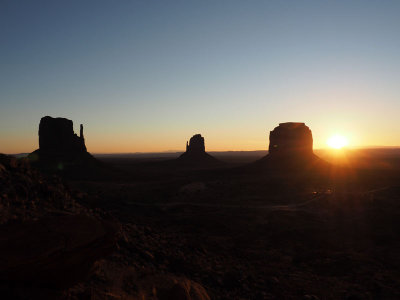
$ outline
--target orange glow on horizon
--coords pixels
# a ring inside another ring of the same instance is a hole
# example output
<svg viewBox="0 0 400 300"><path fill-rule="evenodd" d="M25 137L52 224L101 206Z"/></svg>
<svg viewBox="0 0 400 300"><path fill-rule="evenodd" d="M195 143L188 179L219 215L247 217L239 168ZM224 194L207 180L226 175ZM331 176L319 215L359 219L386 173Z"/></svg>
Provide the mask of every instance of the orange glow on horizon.
<svg viewBox="0 0 400 300"><path fill-rule="evenodd" d="M327 140L327 145L332 148L337 149L341 149L344 147L348 146L348 139L342 135L336 134L332 136Z"/></svg>
<svg viewBox="0 0 400 300"><path fill-rule="evenodd" d="M128 134L124 133L112 134L94 131L86 133L85 138L87 150L92 153L145 153L178 152L184 152L186 143L194 133L201 132L205 139L206 151L212 152L239 151L268 151L269 139L268 133L264 131L242 134L241 135L227 131L188 130L187 132L181 132L174 134L159 135L155 133L150 134L134 133ZM332 152L342 152L347 149L372 148L386 146L397 147L396 143L390 143L385 140L381 142L365 144L371 139L360 138L361 134L357 135L347 132L346 136L336 134L329 137L332 132L322 132L317 130L313 132L314 144L314 150L324 149L328 149ZM4 139L0 139L1 148L0 153L12 154L23 153L30 153L38 148L38 139L36 131L28 134L8 134Z"/></svg>

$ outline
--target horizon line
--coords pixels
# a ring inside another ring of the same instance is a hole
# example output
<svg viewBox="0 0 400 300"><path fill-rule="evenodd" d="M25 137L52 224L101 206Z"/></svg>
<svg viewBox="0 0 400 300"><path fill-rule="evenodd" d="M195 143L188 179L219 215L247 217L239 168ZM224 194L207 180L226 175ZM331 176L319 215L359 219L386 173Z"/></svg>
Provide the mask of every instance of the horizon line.
<svg viewBox="0 0 400 300"><path fill-rule="evenodd" d="M186 150L163 150L159 151L151 151L121 152L95 152L87 151L94 155L125 155L154 154L167 154L184 153ZM374 149L400 149L400 145L396 146L377 146L372 145L368 146L345 147L341 149L334 149L329 147L317 148L313 148L313 151L326 150L336 151L347 150L360 150L365 149L363 150ZM254 150L207 150L206 152L220 153L227 152L268 152L268 149L256 149ZM1 153L7 155L20 155L29 154L33 152L8 153L4 153L0 152Z"/></svg>

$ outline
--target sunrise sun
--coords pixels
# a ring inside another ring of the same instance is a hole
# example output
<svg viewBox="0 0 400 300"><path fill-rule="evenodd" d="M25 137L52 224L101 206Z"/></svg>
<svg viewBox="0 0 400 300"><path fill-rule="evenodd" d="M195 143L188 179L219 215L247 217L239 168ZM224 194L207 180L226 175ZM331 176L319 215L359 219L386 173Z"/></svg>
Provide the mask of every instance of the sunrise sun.
<svg viewBox="0 0 400 300"><path fill-rule="evenodd" d="M346 137L336 134L338 135L331 136L327 141L328 146L335 149L340 149L348 145L348 141Z"/></svg>

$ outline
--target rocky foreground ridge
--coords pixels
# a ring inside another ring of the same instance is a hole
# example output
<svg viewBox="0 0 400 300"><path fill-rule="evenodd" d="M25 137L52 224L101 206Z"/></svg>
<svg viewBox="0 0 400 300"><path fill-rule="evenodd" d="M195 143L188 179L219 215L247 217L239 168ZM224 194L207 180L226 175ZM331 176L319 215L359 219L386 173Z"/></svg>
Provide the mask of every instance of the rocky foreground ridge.
<svg viewBox="0 0 400 300"><path fill-rule="evenodd" d="M30 167L28 160L15 158L0 154L0 292L2 299L127 299L164 300L168 299L197 300L209 300L210 298L204 288L194 281L155 269L152 263L154 259L150 249L154 247L146 241L152 240L151 234L146 228L132 224L122 225L108 214L99 209L91 209L79 203L86 197L84 193L72 193L57 176L46 177Z"/></svg>
<svg viewBox="0 0 400 300"><path fill-rule="evenodd" d="M0 154L0 205L1 209L0 224L5 224L13 221L17 222L34 221L42 218L60 214L61 213L73 215L78 214L90 214L88 210L76 202L71 195L69 191L58 176L45 177L36 170L32 168L27 159L17 159L13 157L2 154Z"/></svg>
<svg viewBox="0 0 400 300"><path fill-rule="evenodd" d="M110 254L114 250L118 226L115 222L106 220L101 213L85 208L74 200L69 191L58 177L46 178L31 168L26 159L20 160L0 154L0 284L0 291L6 299L50 299L56 297L58 292L70 287L86 277L94 262L99 259Z"/></svg>

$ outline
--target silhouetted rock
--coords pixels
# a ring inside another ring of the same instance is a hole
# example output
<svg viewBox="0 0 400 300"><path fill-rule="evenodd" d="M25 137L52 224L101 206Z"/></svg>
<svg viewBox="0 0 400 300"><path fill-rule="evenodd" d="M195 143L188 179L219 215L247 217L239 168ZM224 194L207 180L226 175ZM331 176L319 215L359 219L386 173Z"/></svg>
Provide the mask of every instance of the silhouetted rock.
<svg viewBox="0 0 400 300"><path fill-rule="evenodd" d="M201 134L197 134L193 136L192 136L189 142L186 143L186 152L189 153L205 153L205 148L204 137L201 136Z"/></svg>
<svg viewBox="0 0 400 300"><path fill-rule="evenodd" d="M280 123L279 126L274 128L274 130L270 132L270 136L269 153L271 156L280 155L300 156L311 155L313 154L313 142L312 133L310 129L303 123L288 122L286 123Z"/></svg>
<svg viewBox="0 0 400 300"><path fill-rule="evenodd" d="M83 135L83 124L80 125L80 136L76 135L73 130L73 122L65 118L54 118L47 116L41 119L39 126L39 150L43 153L82 153L87 152Z"/></svg>
<svg viewBox="0 0 400 300"><path fill-rule="evenodd" d="M315 171L317 167L318 171L327 171L328 164L313 153L313 139L311 130L304 123L294 122L288 122L286 123L281 123L270 132L269 141L269 153L264 157L255 163L255 166L261 166L261 167L273 170L277 174L291 175L294 170L296 175L300 171Z"/></svg>
<svg viewBox="0 0 400 300"><path fill-rule="evenodd" d="M213 164L217 164L222 163L212 156L205 152L205 146L204 137L201 136L201 134L197 134L192 136L189 142L186 142L186 152L181 155L177 160L179 162L185 164L196 165L196 164L204 166L209 166Z"/></svg>
<svg viewBox="0 0 400 300"><path fill-rule="evenodd" d="M53 173L60 172L70 177L81 178L91 177L99 173L98 167L102 164L98 161L87 151L83 134L83 125L80 125L80 136L74 133L73 128L73 122L65 118L54 118L47 116L41 119L39 126L39 148L30 154L28 158L32 165L44 171Z"/></svg>

